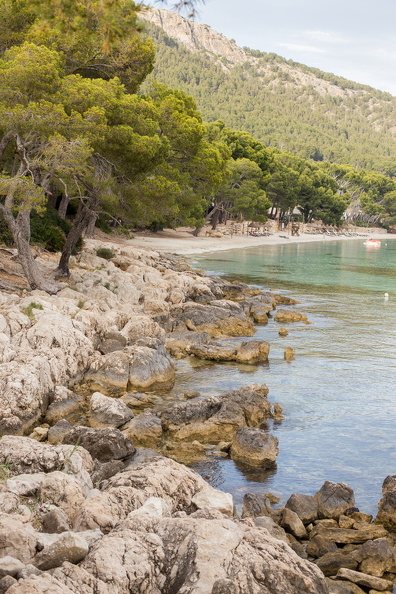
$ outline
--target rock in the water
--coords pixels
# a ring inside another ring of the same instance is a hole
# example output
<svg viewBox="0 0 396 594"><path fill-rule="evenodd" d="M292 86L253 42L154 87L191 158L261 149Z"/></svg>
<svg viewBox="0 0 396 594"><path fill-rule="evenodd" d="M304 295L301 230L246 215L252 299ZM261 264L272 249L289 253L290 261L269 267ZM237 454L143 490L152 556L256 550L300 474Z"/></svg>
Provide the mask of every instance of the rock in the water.
<svg viewBox="0 0 396 594"><path fill-rule="evenodd" d="M240 427L236 433L231 445L231 457L236 460L250 464L257 464L265 468L269 468L275 465L277 454L278 456L278 439L272 435L260 429L252 427Z"/></svg>
<svg viewBox="0 0 396 594"><path fill-rule="evenodd" d="M165 345L170 354L179 358L191 353L191 348L200 346L211 343L211 337L208 332L200 331L192 331L186 330L184 331L177 331L167 334L165 341Z"/></svg>
<svg viewBox="0 0 396 594"><path fill-rule="evenodd" d="M347 510L355 506L355 499L353 491L346 483L333 483L329 481L326 481L319 491L315 494L318 504L318 514L320 518L331 518L338 519Z"/></svg>
<svg viewBox="0 0 396 594"><path fill-rule="evenodd" d="M286 347L284 351L284 358L286 361L290 361L294 360L295 356L295 352L293 348L289 347Z"/></svg>
<svg viewBox="0 0 396 594"><path fill-rule="evenodd" d="M383 496L378 505L377 521L392 529L396 526L396 475L392 475L385 478L382 488L382 492Z"/></svg>
<svg viewBox="0 0 396 594"><path fill-rule="evenodd" d="M151 447L160 444L162 437L162 426L161 421L158 416L150 412L144 412L134 418L122 427L122 433L130 439L136 446Z"/></svg>
<svg viewBox="0 0 396 594"><path fill-rule="evenodd" d="M282 323L299 322L301 321L308 324L308 320L306 315L293 310L286 310L278 309L274 319L278 322Z"/></svg>
<svg viewBox="0 0 396 594"><path fill-rule="evenodd" d="M91 427L95 428L106 427L113 427L117 428L123 425L133 418L133 413L123 401L103 395L99 392L96 392L91 396L89 408L89 420Z"/></svg>
<svg viewBox="0 0 396 594"><path fill-rule="evenodd" d="M265 341L253 340L243 342L240 347L238 347L236 354L236 361L240 363L255 364L264 363L268 361L268 358L270 347L269 343Z"/></svg>
<svg viewBox="0 0 396 594"><path fill-rule="evenodd" d="M176 404L164 409L159 413L163 429L173 441L190 441L197 440L203 443L215 443L232 440L238 426L259 426L274 415L272 408L266 397L268 390L266 386L246 386L239 389L216 396L204 397L197 398Z"/></svg>

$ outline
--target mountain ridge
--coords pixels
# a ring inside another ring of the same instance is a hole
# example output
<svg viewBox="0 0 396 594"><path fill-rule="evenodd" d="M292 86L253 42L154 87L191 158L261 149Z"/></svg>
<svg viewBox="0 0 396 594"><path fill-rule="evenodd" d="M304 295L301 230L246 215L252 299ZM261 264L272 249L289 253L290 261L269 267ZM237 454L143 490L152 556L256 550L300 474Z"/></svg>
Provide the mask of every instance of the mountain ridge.
<svg viewBox="0 0 396 594"><path fill-rule="evenodd" d="M153 38L157 49L157 59L152 78L182 90L194 97L204 118L209 121L221 119L229 126L250 132L264 144L293 152L301 156L353 164L358 167L368 167L392 175L396 175L396 98L390 94L283 58L274 54L238 47L235 43L209 27L162 9L155 8L142 12L148 35Z"/></svg>

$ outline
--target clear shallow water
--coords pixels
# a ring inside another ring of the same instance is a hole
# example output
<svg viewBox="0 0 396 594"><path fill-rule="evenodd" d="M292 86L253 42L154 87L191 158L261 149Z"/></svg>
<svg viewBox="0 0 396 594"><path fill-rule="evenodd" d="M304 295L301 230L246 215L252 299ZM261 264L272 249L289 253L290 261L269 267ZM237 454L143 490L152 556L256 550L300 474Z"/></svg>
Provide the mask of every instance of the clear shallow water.
<svg viewBox="0 0 396 594"><path fill-rule="evenodd" d="M363 511L375 514L383 480L389 474L396 474L395 420L396 410L396 239L385 237L380 249L364 247L363 240L269 246L220 252L195 259L193 265L210 273L221 274L295 297L300 303L295 309L307 314L312 324L288 324L289 336L280 339L277 332L280 325L271 320L267 326L259 328L254 338L268 340L271 345L269 365L264 367L239 366L235 364L205 364L192 368L190 361L180 361L177 391L198 390L204 394L215 393L253 383L267 383L270 401L280 403L284 410L285 420L268 428L279 438L279 453L276 471L249 470L228 459L215 459L196 465L196 469L216 487L232 492L238 504L246 492L273 492L281 496L283 503L292 492L314 494L326 480L347 482L355 491L357 506ZM282 359L285 346L292 346L296 352L296 361L286 362ZM389 292L389 301L384 300L384 292Z"/></svg>

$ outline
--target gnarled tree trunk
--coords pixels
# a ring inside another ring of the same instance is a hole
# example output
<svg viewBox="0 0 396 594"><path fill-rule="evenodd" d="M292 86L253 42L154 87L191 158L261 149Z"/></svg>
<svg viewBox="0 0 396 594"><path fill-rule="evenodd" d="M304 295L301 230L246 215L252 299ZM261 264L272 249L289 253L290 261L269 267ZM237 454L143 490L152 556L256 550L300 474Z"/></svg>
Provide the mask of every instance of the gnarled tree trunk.
<svg viewBox="0 0 396 594"><path fill-rule="evenodd" d="M18 257L24 273L31 289L39 289L47 292L51 294L55 294L59 291L61 287L50 280L46 279L40 270L35 260L30 247L30 210L26 209L22 210L14 217L12 210L0 204L0 210L12 234L18 253Z"/></svg>
<svg viewBox="0 0 396 594"><path fill-rule="evenodd" d="M56 276L69 276L70 272L69 267L69 262L71 254L79 239L80 239L92 220L92 218L96 218L96 214L95 210L98 204L98 199L89 199L86 204L80 206L66 239L65 245L62 252L58 267Z"/></svg>

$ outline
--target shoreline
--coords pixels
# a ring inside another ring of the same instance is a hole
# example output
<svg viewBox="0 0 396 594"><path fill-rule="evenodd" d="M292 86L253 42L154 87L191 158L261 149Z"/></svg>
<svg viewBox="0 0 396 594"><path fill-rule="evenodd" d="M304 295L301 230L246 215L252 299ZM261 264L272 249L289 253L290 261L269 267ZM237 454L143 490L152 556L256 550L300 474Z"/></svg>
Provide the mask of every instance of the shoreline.
<svg viewBox="0 0 396 594"><path fill-rule="evenodd" d="M366 233L362 232L361 236L355 237L302 234L297 237L288 236L285 232L275 233L269 236L256 237L235 235L231 238L227 236L219 237L202 236L194 237L191 232L184 229L173 230L169 229L155 233L146 231L136 233L134 239L124 240L132 247L145 248L165 253L171 253L179 255L192 255L237 249L252 248L258 246L267 246L293 244L326 242L343 241L363 241L368 238L386 241L393 238L385 233ZM108 237L107 241L113 241Z"/></svg>

